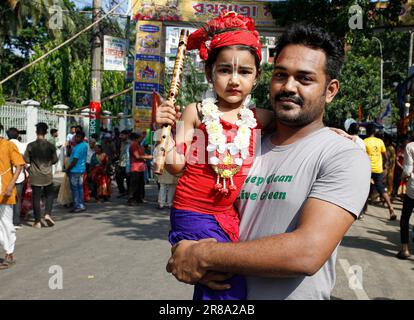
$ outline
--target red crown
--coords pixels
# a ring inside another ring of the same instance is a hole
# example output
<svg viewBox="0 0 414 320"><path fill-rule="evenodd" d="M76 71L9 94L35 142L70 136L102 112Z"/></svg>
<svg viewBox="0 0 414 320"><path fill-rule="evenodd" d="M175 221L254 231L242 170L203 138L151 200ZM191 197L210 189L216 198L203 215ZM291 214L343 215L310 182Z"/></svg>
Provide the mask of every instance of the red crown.
<svg viewBox="0 0 414 320"><path fill-rule="evenodd" d="M255 28L255 23L253 19L233 12L222 11L219 17L212 19L203 26L191 34L188 39L187 50L200 49L200 56L203 60L207 60L210 52L215 48L232 45L247 45L253 47L261 60L261 45L259 35ZM241 32L245 33L240 36ZM227 41L219 41L224 39Z"/></svg>

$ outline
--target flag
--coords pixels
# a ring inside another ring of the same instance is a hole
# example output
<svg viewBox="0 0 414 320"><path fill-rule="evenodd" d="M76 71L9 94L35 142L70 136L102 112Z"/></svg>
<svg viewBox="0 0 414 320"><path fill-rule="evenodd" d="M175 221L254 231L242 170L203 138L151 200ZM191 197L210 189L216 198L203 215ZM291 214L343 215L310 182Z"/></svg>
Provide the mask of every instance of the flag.
<svg viewBox="0 0 414 320"><path fill-rule="evenodd" d="M358 108L358 121L359 123L362 122L362 108L360 105Z"/></svg>
<svg viewBox="0 0 414 320"><path fill-rule="evenodd" d="M391 117L391 103L390 99L387 99L386 102L386 106L384 111L381 115L380 118L381 122L383 119L387 117Z"/></svg>

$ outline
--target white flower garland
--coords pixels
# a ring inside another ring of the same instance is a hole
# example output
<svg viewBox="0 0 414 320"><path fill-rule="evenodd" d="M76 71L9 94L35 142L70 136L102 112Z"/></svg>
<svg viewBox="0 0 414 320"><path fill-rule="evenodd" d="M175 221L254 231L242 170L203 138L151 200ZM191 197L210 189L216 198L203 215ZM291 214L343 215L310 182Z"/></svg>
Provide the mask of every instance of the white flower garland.
<svg viewBox="0 0 414 320"><path fill-rule="evenodd" d="M243 105L239 113L240 119L235 122L236 126L238 126L238 130L233 142L227 143L226 144L227 138L223 131L223 127L220 121L220 117L224 114L218 110L218 106L216 104L216 100L211 93L206 93L206 98L202 100L202 107L201 111L203 115L203 120L201 121L205 124L208 137L208 142L207 151L212 152L216 151L220 154L226 154L228 152L232 157L235 164L241 167L243 162L248 156L250 143L251 130L257 126L257 123L253 113L248 106L250 102L250 95L244 100ZM209 158L211 165L218 165L220 161L215 155Z"/></svg>

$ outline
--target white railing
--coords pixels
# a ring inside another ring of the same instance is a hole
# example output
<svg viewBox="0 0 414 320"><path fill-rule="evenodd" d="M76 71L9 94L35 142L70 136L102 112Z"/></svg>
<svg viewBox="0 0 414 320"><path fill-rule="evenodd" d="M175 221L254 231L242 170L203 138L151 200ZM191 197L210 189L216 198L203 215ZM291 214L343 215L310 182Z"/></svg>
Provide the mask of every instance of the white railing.
<svg viewBox="0 0 414 320"><path fill-rule="evenodd" d="M61 115L60 116L54 113L52 113L43 109L39 109L38 112L38 122L43 122L47 124L49 128L49 133L51 129L58 129L59 125L59 118Z"/></svg>
<svg viewBox="0 0 414 320"><path fill-rule="evenodd" d="M58 140L62 146L64 144L66 139L67 125L67 118L66 111L68 107L63 105L59 105L54 108L60 112L49 111L39 108L39 103L33 100L29 100L20 104L6 102L6 104L0 107L0 122L3 126L3 131L0 131L1 135L6 136L6 131L10 128L14 127L21 131L22 142L29 143L36 140L36 132L35 125L40 122L44 122L49 126L49 131L54 128L58 130ZM64 147L57 151L60 160L57 166L57 171L61 170L64 158ZM48 138L49 134L45 137Z"/></svg>
<svg viewBox="0 0 414 320"><path fill-rule="evenodd" d="M6 130L13 127L18 129L19 131L23 131L22 137L22 141L25 142L27 141L26 131L27 133L27 122L28 124L27 118L26 107L19 104L13 103L7 103L0 107L0 123L4 126L4 131L0 133L4 136Z"/></svg>

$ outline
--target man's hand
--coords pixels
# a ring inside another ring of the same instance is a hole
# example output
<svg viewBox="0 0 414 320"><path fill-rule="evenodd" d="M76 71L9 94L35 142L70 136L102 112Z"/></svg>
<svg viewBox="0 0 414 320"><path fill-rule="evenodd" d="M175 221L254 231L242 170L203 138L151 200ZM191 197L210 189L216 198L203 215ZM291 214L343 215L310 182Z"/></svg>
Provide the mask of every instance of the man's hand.
<svg viewBox="0 0 414 320"><path fill-rule="evenodd" d="M13 186L8 185L5 190L3 194L4 197L10 197L12 195L13 187Z"/></svg>
<svg viewBox="0 0 414 320"><path fill-rule="evenodd" d="M196 250L199 243L208 242L217 242L216 239L205 239L198 241L183 240L178 243L171 248L172 255L169 260L166 268L167 272L171 273L175 276L177 280L189 284L195 284L202 279L205 275L207 271L201 264L200 258Z"/></svg>
<svg viewBox="0 0 414 320"><path fill-rule="evenodd" d="M234 275L230 273L220 273L211 271L207 271L206 275L198 282L208 287L213 290L227 290L231 288L231 285L226 283L222 283L222 281L224 281L232 277Z"/></svg>

